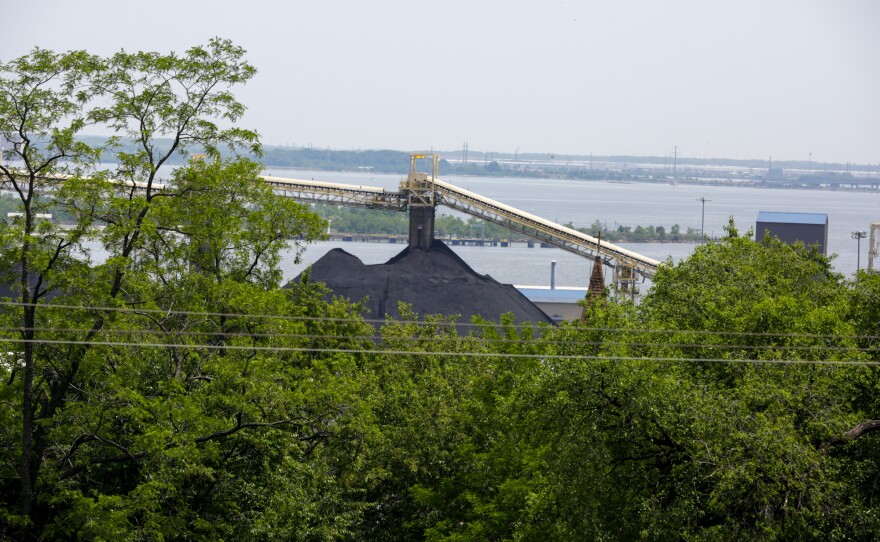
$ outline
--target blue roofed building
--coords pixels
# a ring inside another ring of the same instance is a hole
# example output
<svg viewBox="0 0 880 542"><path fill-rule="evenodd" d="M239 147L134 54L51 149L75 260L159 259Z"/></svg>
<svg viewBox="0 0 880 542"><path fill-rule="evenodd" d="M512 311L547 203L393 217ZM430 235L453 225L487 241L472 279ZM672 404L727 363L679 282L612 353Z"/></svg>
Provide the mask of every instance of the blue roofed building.
<svg viewBox="0 0 880 542"><path fill-rule="evenodd" d="M759 211L756 222L755 235L758 240L769 234L788 244L800 241L807 245L818 245L818 250L822 255L827 255L828 232L828 214L820 213L781 212Z"/></svg>

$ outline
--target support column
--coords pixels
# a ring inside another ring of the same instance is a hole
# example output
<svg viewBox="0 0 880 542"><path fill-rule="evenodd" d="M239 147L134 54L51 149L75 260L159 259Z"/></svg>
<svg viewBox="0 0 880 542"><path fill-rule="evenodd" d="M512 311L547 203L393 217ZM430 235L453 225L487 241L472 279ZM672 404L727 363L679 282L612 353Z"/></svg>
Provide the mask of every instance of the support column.
<svg viewBox="0 0 880 542"><path fill-rule="evenodd" d="M412 248L426 249L430 247L434 239L434 226L435 208L432 206L411 206L409 210L410 216L409 239L409 247Z"/></svg>

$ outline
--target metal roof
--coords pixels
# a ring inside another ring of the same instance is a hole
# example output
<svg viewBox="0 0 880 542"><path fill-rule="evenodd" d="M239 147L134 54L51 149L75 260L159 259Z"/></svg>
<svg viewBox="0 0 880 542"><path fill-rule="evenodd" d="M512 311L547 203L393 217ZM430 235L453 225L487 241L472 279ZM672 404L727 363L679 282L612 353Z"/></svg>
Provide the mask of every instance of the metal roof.
<svg viewBox="0 0 880 542"><path fill-rule="evenodd" d="M824 225L828 223L828 219L827 214L821 213L803 213L781 212L760 211L757 218L757 222L772 223L806 224L819 225Z"/></svg>
<svg viewBox="0 0 880 542"><path fill-rule="evenodd" d="M516 286L517 290L525 296L532 302L545 303L575 303L586 298L587 289L579 288L560 288L552 289L544 287L532 287Z"/></svg>

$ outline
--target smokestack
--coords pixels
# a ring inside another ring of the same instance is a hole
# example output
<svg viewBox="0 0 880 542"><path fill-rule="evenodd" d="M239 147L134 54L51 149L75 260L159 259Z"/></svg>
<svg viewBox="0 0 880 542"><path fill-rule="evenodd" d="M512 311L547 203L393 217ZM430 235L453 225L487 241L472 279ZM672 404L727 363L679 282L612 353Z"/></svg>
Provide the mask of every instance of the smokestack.
<svg viewBox="0 0 880 542"><path fill-rule="evenodd" d="M557 261L552 259L551 264L550 286L550 289L555 289L555 277Z"/></svg>

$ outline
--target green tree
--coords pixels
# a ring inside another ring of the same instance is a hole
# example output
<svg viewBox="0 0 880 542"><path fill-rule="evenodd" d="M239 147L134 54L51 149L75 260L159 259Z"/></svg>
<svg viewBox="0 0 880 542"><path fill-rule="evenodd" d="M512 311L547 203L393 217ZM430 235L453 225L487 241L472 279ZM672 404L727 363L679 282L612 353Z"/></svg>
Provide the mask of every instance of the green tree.
<svg viewBox="0 0 880 542"><path fill-rule="evenodd" d="M412 323L419 317L402 306L401 313L405 322L391 322L382 329L383 349L407 354L377 357L375 364L378 375L376 421L384 440L370 454L387 475L369 493L375 505L368 510L357 538L391 540L480 540L509 538L515 531L529 496L529 473L535 466L527 449L517 449L522 428L510 416L513 390L532 375L539 363L537 359L506 357L510 354L529 352L533 331L527 328L517 332L511 317L502 316L499 329L491 322L478 321L479 327L467 336L460 336L454 318L430 316L421 324Z"/></svg>
<svg viewBox="0 0 880 542"><path fill-rule="evenodd" d="M372 345L355 338L369 335L346 303L323 304L314 285L279 290L278 258L291 239L313 239L321 236L326 224L299 205L274 195L257 177L260 166L244 159L218 160L220 146L259 151L256 133L238 128L220 129L218 122L235 122L244 110L228 89L254 75L241 49L222 39L183 54L121 53L101 60L82 53L56 54L39 50L3 66L2 134L16 145L6 155L24 167L3 169L4 182L14 188L25 216L0 226L4 248L2 272L19 274L15 305L5 304L1 315L5 325L22 331L4 340L0 395L7 406L3 413L0 533L22 539L214 539L339 538L349 529L362 507L356 484L358 441L367 433L359 359L355 355L319 353L336 340L312 338L330 336L365 352ZM73 138L89 122L100 123L137 142L137 150L117 150L118 168L103 175L90 167L100 152ZM36 217L46 206L64 207L76 220L74 229L61 229ZM162 168L175 153L185 154L194 149L207 149L210 158L170 172ZM101 264L88 259L91 238L109 255ZM318 324L301 318L336 317Z"/></svg>
<svg viewBox="0 0 880 542"><path fill-rule="evenodd" d="M353 455L335 440L351 445L362 431L351 424L360 419L357 367L354 357L310 355L298 351L311 348L308 337L315 335L364 335L356 322L309 331L301 320L288 318L302 314L278 286L277 254L290 236L314 236L324 225L290 200L279 199L256 178L260 166L246 163L198 164L176 171L172 185L184 195L160 200L152 211L156 226L130 268L126 283L126 305L139 309L120 314L101 331L105 337L116 337L111 346L91 348L87 371L77 379L77 387L89 391L54 417L53 441L79 443L65 454L66 466L49 457L47 476L57 476L52 504L60 516L49 532L107 539L140 530L143 536L171 538L187 536L242 539L295 537L312 530L317 538L337 538L360 509L347 494L344 478ZM170 346L147 350L138 345L143 339ZM308 293L299 287L294 293L301 307Z"/></svg>
<svg viewBox="0 0 880 542"><path fill-rule="evenodd" d="M778 539L873 538L880 528L869 472L876 473L875 401L868 399L876 382L875 368L856 365L865 356L858 349L849 287L831 268L828 260L804 245L788 246L770 238L757 242L739 236L731 223L727 239L699 247L692 257L678 264L667 263L657 271L652 289L639 305L593 304L587 317L588 326L565 327L547 337L556 341L565 333L564 351L584 358L548 363L547 376L538 380L530 428L534 446L549 442L557 443L545 458L549 483L540 494L547 538L597 538ZM871 298L864 291L855 298Z"/></svg>
<svg viewBox="0 0 880 542"><path fill-rule="evenodd" d="M18 487L13 490L10 484L4 484L6 493L17 496L18 511L24 519L32 516L36 481L40 467L40 457L47 443L40 422L41 412L58 409L53 400L40 404L47 381L40 378L35 350L37 307L56 287L55 276L59 270L78 266L71 256L71 249L81 241L89 225L87 220L70 231L62 233L40 218L52 205L51 195L65 175L77 178L99 154L75 138L87 123L83 105L90 96L81 83L97 61L82 51L59 54L36 48L31 54L0 65L0 135L13 146L4 150L3 163L0 167L3 188L11 189L17 198L21 216L0 226L0 241L3 247L2 267L7 283L17 283L16 297L20 304L13 324L20 329L20 364L13 367L10 377L20 376L20 430L17 435L18 462L10 458L7 463L18 476Z"/></svg>
<svg viewBox="0 0 880 542"><path fill-rule="evenodd" d="M394 324L385 329L383 345L401 354L379 355L374 362L379 371L376 413L381 440L371 459L386 476L368 493L377 506L368 508L358 538L456 540L688 539L693 540L770 539L785 540L874 539L880 531L876 485L877 464L877 368L858 364L876 359L876 300L879 282L864 274L851 284L832 271L829 260L807 247L740 236L732 223L724 240L701 245L689 260L661 265L649 294L638 304L608 300L587 305L585 321L542 330L540 336L487 329L462 339L446 320L432 320L430 325Z"/></svg>

